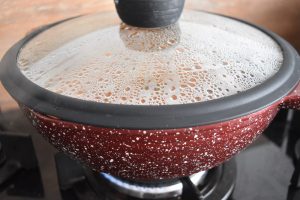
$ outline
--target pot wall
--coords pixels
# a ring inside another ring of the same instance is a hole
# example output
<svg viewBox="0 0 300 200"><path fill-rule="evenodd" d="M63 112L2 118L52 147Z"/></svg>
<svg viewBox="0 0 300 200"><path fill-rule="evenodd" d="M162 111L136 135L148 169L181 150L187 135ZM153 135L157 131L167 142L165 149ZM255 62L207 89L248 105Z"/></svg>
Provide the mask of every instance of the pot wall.
<svg viewBox="0 0 300 200"><path fill-rule="evenodd" d="M212 125L179 129L157 130L137 130L115 129L90 126L81 124L71 123L37 113L28 108L23 107L25 113L32 123L43 136L53 145L58 149L70 155L97 171L104 172L127 179L148 181L162 179L170 179L190 175L197 172L209 169L224 162L253 142L256 137L262 133L272 120L278 111L278 105L273 105L256 113L237 119Z"/></svg>

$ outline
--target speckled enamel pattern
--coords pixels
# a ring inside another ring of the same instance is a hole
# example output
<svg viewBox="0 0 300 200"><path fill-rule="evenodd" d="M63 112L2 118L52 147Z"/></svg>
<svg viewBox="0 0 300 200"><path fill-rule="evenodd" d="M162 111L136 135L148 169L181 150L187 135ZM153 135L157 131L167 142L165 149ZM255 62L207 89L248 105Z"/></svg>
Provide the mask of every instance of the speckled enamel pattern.
<svg viewBox="0 0 300 200"><path fill-rule="evenodd" d="M300 82L298 85L293 91L290 95L283 99L281 106L281 108L285 108L296 109L300 110Z"/></svg>
<svg viewBox="0 0 300 200"><path fill-rule="evenodd" d="M26 114L40 133L52 144L59 150L64 152L95 170L100 172L104 172L127 179L136 180L149 181L163 179L170 179L190 175L197 172L210 169L222 163L246 147L262 133L276 115L280 107L300 109L300 84L290 95L283 100L285 102L280 101L264 109L246 116L228 121L204 126L176 129L152 130L136 130L105 128L86 125L64 121L56 118L40 114L26 107L23 107Z"/></svg>

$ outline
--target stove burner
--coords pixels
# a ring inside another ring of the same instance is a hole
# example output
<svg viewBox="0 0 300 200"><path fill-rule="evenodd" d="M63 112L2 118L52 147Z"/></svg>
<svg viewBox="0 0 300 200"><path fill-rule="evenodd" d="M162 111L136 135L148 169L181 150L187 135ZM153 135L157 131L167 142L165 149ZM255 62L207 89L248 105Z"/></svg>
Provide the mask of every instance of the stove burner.
<svg viewBox="0 0 300 200"><path fill-rule="evenodd" d="M179 180L174 180L158 182L135 182L122 179L109 175L110 174L101 173L100 176L104 178L113 188L120 192L128 195L134 197L144 199L159 199L176 197L182 194L183 187L183 183ZM203 184L207 171L203 171L198 173L194 174L189 177L193 185L197 186Z"/></svg>
<svg viewBox="0 0 300 200"><path fill-rule="evenodd" d="M69 200L73 199L84 200L88 199L103 200L120 200L124 199L129 200L148 199L189 200L228 200L233 192L236 176L236 161L233 159L213 169L204 172L200 172L189 177L186 177L175 180L165 180L153 182L135 182L130 180L126 180L103 173L94 173L68 157L62 153L58 153L55 157L59 183L63 200Z"/></svg>

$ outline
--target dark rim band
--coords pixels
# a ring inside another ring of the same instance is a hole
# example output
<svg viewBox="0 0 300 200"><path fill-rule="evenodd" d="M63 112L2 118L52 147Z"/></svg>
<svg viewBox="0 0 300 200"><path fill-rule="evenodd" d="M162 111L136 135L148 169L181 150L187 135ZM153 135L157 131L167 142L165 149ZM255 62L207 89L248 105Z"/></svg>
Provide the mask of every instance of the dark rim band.
<svg viewBox="0 0 300 200"><path fill-rule="evenodd" d="M232 18L233 19L247 24L264 32L276 41L282 47L284 60L281 68L275 75L260 85L240 93L230 96L205 102L176 105L150 106L109 104L82 100L69 97L54 93L39 86L30 81L22 74L17 65L17 59L18 53L22 46L34 37L49 28L67 20L65 20L46 26L33 32L17 43L6 53L1 62L0 67L0 74L2 83L12 97L22 104L42 114L54 116L62 120L84 124L105 127L135 129L166 129L191 127L210 124L225 121L244 116L262 109L278 101L289 93L296 85L299 81L300 73L300 63L298 55L291 45L277 35L264 29L243 21Z"/></svg>

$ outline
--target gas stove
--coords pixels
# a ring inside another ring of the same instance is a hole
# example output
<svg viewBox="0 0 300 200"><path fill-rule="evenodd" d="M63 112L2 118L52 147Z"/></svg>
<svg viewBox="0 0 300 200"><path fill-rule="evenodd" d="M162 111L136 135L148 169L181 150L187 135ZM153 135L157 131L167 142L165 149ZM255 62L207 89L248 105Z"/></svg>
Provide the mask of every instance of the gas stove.
<svg viewBox="0 0 300 200"><path fill-rule="evenodd" d="M171 180L166 180L151 182L139 182L122 179L103 173L94 173L69 158L62 153L58 153L55 157L60 186L63 198L64 200L79 199L94 199L117 200L126 199L130 200L147 199L160 199L177 200L182 199L195 200L204 199L202 200L228 199L232 194L234 187L236 175L236 163L234 159L224 164L211 170L197 173L190 176ZM88 192L83 194L77 191L82 191L83 189Z"/></svg>
<svg viewBox="0 0 300 200"><path fill-rule="evenodd" d="M300 127L298 123L300 119L300 113L283 111L279 114L265 133L253 144L234 158L213 169L197 173L189 177L181 177L177 179L152 182L136 182L115 177L102 173L95 173L62 153L59 153L40 137L18 110L6 113L2 113L0 117L0 140L2 144L0 148L0 200L15 200L19 199L32 200L51 200L55 199L60 200L111 200L132 199L136 200L143 199L165 199L214 200L221 199L250 200L254 199L275 200L286 199L290 200L299 199L299 165L300 149L299 135Z"/></svg>

